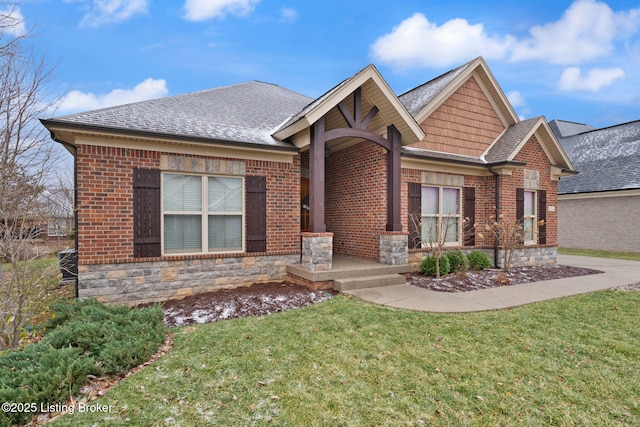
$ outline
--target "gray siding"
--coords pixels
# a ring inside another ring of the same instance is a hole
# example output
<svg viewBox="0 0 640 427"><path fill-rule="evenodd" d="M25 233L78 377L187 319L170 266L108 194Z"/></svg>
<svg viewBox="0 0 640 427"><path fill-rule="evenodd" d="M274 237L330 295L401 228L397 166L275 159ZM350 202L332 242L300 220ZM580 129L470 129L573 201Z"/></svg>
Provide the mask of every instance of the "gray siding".
<svg viewBox="0 0 640 427"><path fill-rule="evenodd" d="M612 197L566 200L559 200L558 225L560 247L586 249L635 252L640 252L640 196L626 196L622 197Z"/></svg>

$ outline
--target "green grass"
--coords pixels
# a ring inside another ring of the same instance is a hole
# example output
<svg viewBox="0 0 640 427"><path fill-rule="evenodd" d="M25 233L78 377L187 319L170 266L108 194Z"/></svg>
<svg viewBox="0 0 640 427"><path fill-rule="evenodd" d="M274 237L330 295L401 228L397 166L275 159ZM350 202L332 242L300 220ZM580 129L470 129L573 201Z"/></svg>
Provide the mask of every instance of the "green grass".
<svg viewBox="0 0 640 427"><path fill-rule="evenodd" d="M558 253L562 254L583 256L587 256L605 258L614 258L619 259L640 261L640 253L636 252L616 252L612 251L592 250L581 249L563 248L559 248Z"/></svg>
<svg viewBox="0 0 640 427"><path fill-rule="evenodd" d="M530 305L512 310L465 314L433 314L388 309L339 296L329 301L306 308L268 316L231 320L205 325L174 329L174 348L168 355L121 383L93 404L108 405L108 413L78 413L62 416L53 426L118 425L243 426L247 425L332 426L439 425L443 426L640 425L640 329L636 326L640 292L606 291Z"/></svg>

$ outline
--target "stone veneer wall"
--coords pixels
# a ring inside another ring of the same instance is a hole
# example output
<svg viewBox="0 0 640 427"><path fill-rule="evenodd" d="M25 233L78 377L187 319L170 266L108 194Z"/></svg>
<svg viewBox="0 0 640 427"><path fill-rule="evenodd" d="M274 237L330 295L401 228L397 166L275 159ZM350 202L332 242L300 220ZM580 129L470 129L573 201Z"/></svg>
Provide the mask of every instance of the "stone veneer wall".
<svg viewBox="0 0 640 427"><path fill-rule="evenodd" d="M383 232L380 236L380 258L379 262L382 264L391 265L403 265L408 263L408 232Z"/></svg>
<svg viewBox="0 0 640 427"><path fill-rule="evenodd" d="M176 298L254 283L276 280L283 280L287 277L286 264L299 262L300 256L296 255L252 256L180 260L171 260L79 266L79 298L93 297L106 303L122 303L132 305Z"/></svg>
<svg viewBox="0 0 640 427"><path fill-rule="evenodd" d="M557 262L557 247L543 246L532 246L523 248L516 249L513 256L514 267L530 266L537 265L555 265ZM416 251L409 252L409 262L416 271L424 258L430 255L428 252ZM481 250L486 254L493 264L494 253L493 248L478 248L474 249L462 249L462 252L467 253L473 250ZM498 250L498 265L502 268L503 250Z"/></svg>

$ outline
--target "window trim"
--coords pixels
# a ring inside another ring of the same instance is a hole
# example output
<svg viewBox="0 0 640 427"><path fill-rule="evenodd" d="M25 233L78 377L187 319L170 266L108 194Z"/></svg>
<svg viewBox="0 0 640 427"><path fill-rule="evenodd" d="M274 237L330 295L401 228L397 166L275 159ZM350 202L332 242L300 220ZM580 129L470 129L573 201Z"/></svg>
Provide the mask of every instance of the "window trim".
<svg viewBox="0 0 640 427"><path fill-rule="evenodd" d="M445 247L452 247L463 246L462 241L462 231L463 223L462 225L463 195L463 187L448 186L426 185L422 184L421 187L421 195L423 188L438 188L438 214L426 214L422 213L422 205L421 208L421 221L424 221L424 218L436 218L436 222L439 234L442 230L440 225L443 218L457 218L457 228L456 239L457 240L443 243ZM458 194L457 196L458 200L458 209L455 215L446 215L442 214L443 204L442 202L443 198L444 189L450 189L457 190ZM422 230L419 231L423 237Z"/></svg>
<svg viewBox="0 0 640 427"><path fill-rule="evenodd" d="M202 174L173 171L162 171L160 180L161 222L160 226L161 232L161 256L183 256L204 255L225 254L242 253L246 252L246 188L244 176L215 174ZM200 216L201 222L201 251L194 251L190 250L175 252L165 250L165 215L196 215ZM193 176L197 176L201 178L201 207L200 211L165 211L164 180L165 175ZM224 215L241 216L241 226L240 247L227 250L209 250L208 225L209 216L226 216ZM222 211L208 211L208 188L209 178L228 178L239 179L241 182L241 210L232 212Z"/></svg>
<svg viewBox="0 0 640 427"><path fill-rule="evenodd" d="M532 203L532 208L533 214L528 216L525 212L524 214L525 209L523 207L523 237L524 245L533 245L537 244L537 226L537 220L538 198L537 191L525 188L523 192L524 198L523 202L526 206L526 201L527 193L531 193L533 198ZM531 219L532 219L530 235L533 239L527 240L527 238L525 225L525 221Z"/></svg>

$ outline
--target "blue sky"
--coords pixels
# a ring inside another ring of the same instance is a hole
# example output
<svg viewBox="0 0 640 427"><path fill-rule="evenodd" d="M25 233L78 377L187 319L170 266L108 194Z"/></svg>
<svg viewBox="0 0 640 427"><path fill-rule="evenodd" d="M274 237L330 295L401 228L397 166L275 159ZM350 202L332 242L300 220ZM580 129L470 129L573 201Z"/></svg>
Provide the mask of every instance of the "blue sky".
<svg viewBox="0 0 640 427"><path fill-rule="evenodd" d="M549 120L557 118L603 127L640 119L640 4L636 1L559 0L530 2L459 0L438 1L266 0L22 0L14 15L40 35L34 40L55 66L55 91L62 99L57 115L256 80L274 83L315 98L372 62L398 94L482 55L522 119L542 115Z"/></svg>

